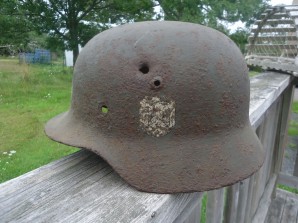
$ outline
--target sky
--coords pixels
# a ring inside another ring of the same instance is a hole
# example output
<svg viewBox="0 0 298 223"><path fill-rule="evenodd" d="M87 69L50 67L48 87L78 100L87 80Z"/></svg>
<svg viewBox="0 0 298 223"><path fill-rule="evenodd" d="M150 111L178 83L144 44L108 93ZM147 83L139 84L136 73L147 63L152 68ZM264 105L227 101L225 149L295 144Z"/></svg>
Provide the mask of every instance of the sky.
<svg viewBox="0 0 298 223"><path fill-rule="evenodd" d="M275 6L276 5L283 4L287 5L291 5L293 0L271 0L270 3L271 1L271 5Z"/></svg>
<svg viewBox="0 0 298 223"><path fill-rule="evenodd" d="M270 2L272 6L283 4L286 5L291 5L293 1L294 0L271 0ZM243 28L244 26L244 24L240 21L235 23L234 23L230 25L228 25L228 30L229 28L231 32L235 32L237 29L238 28Z"/></svg>

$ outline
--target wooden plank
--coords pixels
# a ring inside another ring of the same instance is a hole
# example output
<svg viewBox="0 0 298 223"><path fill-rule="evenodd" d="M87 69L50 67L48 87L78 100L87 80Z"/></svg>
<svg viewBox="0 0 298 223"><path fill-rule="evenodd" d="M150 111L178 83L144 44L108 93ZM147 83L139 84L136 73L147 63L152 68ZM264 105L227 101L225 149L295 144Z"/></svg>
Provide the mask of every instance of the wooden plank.
<svg viewBox="0 0 298 223"><path fill-rule="evenodd" d="M286 195L277 191L276 198L271 202L267 215L265 219L265 223L280 223L282 217L283 209L284 211L285 201Z"/></svg>
<svg viewBox="0 0 298 223"><path fill-rule="evenodd" d="M279 173L281 166L284 152L287 141L288 129L290 113L291 113L292 101L293 96L294 92L294 87L296 87L292 84L290 84L285 91L283 98L282 110L280 127L278 128L279 132L277 134L277 141L276 145L279 150L281 155L276 157L279 157L276 161L275 173Z"/></svg>
<svg viewBox="0 0 298 223"><path fill-rule="evenodd" d="M298 12L297 11L294 11L290 12L291 17L294 19L295 19L295 22L297 25L297 21L296 20L298 16Z"/></svg>
<svg viewBox="0 0 298 223"><path fill-rule="evenodd" d="M71 167L79 164L80 162L90 158L91 154L89 153L84 153L78 152L68 156L67 156L59 160L53 162L45 166L43 166L33 171L27 173L11 180L1 184L1 191L5 191L5 193L0 193L0 200L7 199L11 199L9 198L15 197L16 193L20 194L25 192L33 186L31 185L37 185L41 183L46 183L46 180L54 176L56 171L58 173L65 171ZM89 161L92 162L92 160ZM1 201L0 204L1 205Z"/></svg>
<svg viewBox="0 0 298 223"><path fill-rule="evenodd" d="M292 83L286 88L286 89L283 95L283 101L280 117L280 121L277 134L275 138L276 138L275 147L276 154L274 162L275 165L273 171L275 174L279 174L282 165L282 161L284 156L284 153L287 142L288 129L289 119L291 111L292 102L294 91L294 87ZM274 197L275 195L275 191L274 189L273 196Z"/></svg>
<svg viewBox="0 0 298 223"><path fill-rule="evenodd" d="M268 25L268 24L272 25L285 24L294 24L294 20L293 19L289 19L289 16L287 19L287 16L284 20L284 18L276 19L270 19L266 20L265 24ZM259 24L264 22L264 20L257 20L256 19L255 24Z"/></svg>
<svg viewBox="0 0 298 223"><path fill-rule="evenodd" d="M265 221L269 207L271 203L271 195L274 189L275 184L277 176L275 174L270 180L268 183L260 201L258 204L257 212L255 214L252 220L252 223L260 223Z"/></svg>
<svg viewBox="0 0 298 223"><path fill-rule="evenodd" d="M259 30L259 33L273 33L271 32L279 33L294 32L296 32L296 28L294 27L277 27L275 28L263 28ZM259 28L255 28L251 29L251 32L255 33L258 29Z"/></svg>
<svg viewBox="0 0 298 223"><path fill-rule="evenodd" d="M262 44L256 43L252 45L247 45L248 52L250 50L259 50L261 49L265 51L265 50L269 50L269 54L272 51L273 54L274 52L273 50L279 51L282 50L293 49L297 49L297 43L293 42L294 43L289 42L286 44Z"/></svg>
<svg viewBox="0 0 298 223"><path fill-rule="evenodd" d="M236 219L237 215L237 211L239 196L239 184L241 183L237 183L227 188L227 192L225 209L224 218L224 223L237 223Z"/></svg>
<svg viewBox="0 0 298 223"><path fill-rule="evenodd" d="M275 135L274 135L271 137L275 140L271 140L271 145L270 164L270 168L268 168L267 177L267 182L274 174L278 174L274 172L275 165L275 161L277 160L277 156L280 154L276 151L277 149L275 145L277 140L276 137L279 133L279 130L278 130L280 126L282 113L282 108L284 95L282 95L278 100L278 102L275 117L276 124L275 125L276 129L275 130Z"/></svg>
<svg viewBox="0 0 298 223"><path fill-rule="evenodd" d="M287 223L294 222L297 220L298 208L298 195L281 189L277 189L276 194L276 198L272 200L265 222L266 223L276 222L281 223Z"/></svg>
<svg viewBox="0 0 298 223"><path fill-rule="evenodd" d="M285 9L285 5L275 5L277 6L268 7L267 10L266 8L264 12L268 12L266 13L273 11L279 12L280 11L284 12L286 8Z"/></svg>
<svg viewBox="0 0 298 223"><path fill-rule="evenodd" d="M207 199L206 218L206 223L218 223L222 222L223 218L224 200L224 188L216 190L210 191L209 191L207 196L208 200Z"/></svg>
<svg viewBox="0 0 298 223"><path fill-rule="evenodd" d="M291 63L294 64L295 62L295 58L278 58L273 56L269 56L253 55L254 54L247 56L244 58L249 59L254 59L265 60L269 60L273 62ZM298 51L298 50L295 50L296 55Z"/></svg>
<svg viewBox="0 0 298 223"><path fill-rule="evenodd" d="M278 12L274 14L269 18L276 19L278 19L290 16L286 13L284 12L282 12L278 13ZM269 14L265 13L262 13L260 17L260 18L264 18Z"/></svg>
<svg viewBox="0 0 298 223"><path fill-rule="evenodd" d="M293 175L297 177L298 177L298 153L296 153L296 158L294 162L294 166Z"/></svg>
<svg viewBox="0 0 298 223"><path fill-rule="evenodd" d="M261 194L258 193L260 185L260 183L259 182L262 176L259 170L257 173L252 176L252 177L241 183L240 184L239 188L240 186L239 202L237 211L236 222L248 222L252 221L250 220L256 209L257 208L253 205L257 206L258 204L257 200L258 201L261 195ZM268 120L268 110L266 113L266 119L262 119L262 124L260 124L256 130L256 132L259 138L264 142L264 138L268 138L268 129L270 129L269 125L272 126L272 123L269 121L266 122L265 120ZM274 107L271 106L270 110L274 110ZM271 113L271 117L275 116ZM253 203L256 202L256 204ZM275 112L270 112L273 113Z"/></svg>
<svg viewBox="0 0 298 223"><path fill-rule="evenodd" d="M174 223L200 223L201 213L202 197L204 196L200 196L200 199L198 199L194 197L193 201L188 203L186 207L185 206L185 211L174 220Z"/></svg>
<svg viewBox="0 0 298 223"><path fill-rule="evenodd" d="M290 187L297 188L298 188L298 177L294 176L287 175L282 173L279 173L278 176L278 181L277 179L278 184L282 184Z"/></svg>
<svg viewBox="0 0 298 223"><path fill-rule="evenodd" d="M258 36L257 35L256 40L261 41L275 41L273 42L280 41L294 41L298 40L297 36L295 35L292 36L288 35L277 35L273 36ZM253 36L249 36L248 38L250 41L256 38ZM256 43L258 43L257 41Z"/></svg>
<svg viewBox="0 0 298 223"><path fill-rule="evenodd" d="M293 194L288 194L286 197L286 201L284 207L284 209L282 215L281 223L286 223L295 222L296 220L297 215L298 211L298 199L296 199L291 195Z"/></svg>
<svg viewBox="0 0 298 223"><path fill-rule="evenodd" d="M252 215L251 211L252 207L251 208L252 199L254 191L255 174L254 174L249 178L249 182L248 191L246 204L245 215L244 222L251 222Z"/></svg>
<svg viewBox="0 0 298 223"><path fill-rule="evenodd" d="M275 10L277 12L284 12L285 10L288 11L297 11L298 9L298 5L295 4L295 2L289 5L280 4L275 6L271 6L271 7L266 9L265 12L269 12L273 10ZM295 1L297 0L293 0Z"/></svg>
<svg viewBox="0 0 298 223"><path fill-rule="evenodd" d="M250 207L250 216L253 216L256 210L258 204L256 204L257 200L257 198L260 199L259 189L260 185L259 186L259 181L262 176L262 175L264 172L264 166L266 166L267 152L268 154L267 145L266 147L267 142L264 143L264 139L266 136L269 121L267 120L269 119L268 114L269 113L267 110L266 115L261 125L257 128L256 132L262 144L265 154L265 160L262 167L259 170L259 171L254 174L253 189ZM272 106L270 106L269 110L273 109L272 108ZM247 212L246 215L248 214Z"/></svg>
<svg viewBox="0 0 298 223"><path fill-rule="evenodd" d="M249 113L250 121L252 125L255 129L260 125L264 118L264 115L273 102L279 97L293 79L290 75L273 72L266 72L261 75L251 78L250 87L251 85L250 102L250 108Z"/></svg>
<svg viewBox="0 0 298 223"><path fill-rule="evenodd" d="M268 164L267 165L268 159L268 152L269 154L267 143L268 145L268 139L267 141L268 135L268 129L270 133L270 128L272 116L272 104L268 109L266 113L266 116L263 122L260 127L260 128L257 129L257 133L260 140L263 146L265 157L264 163L260 169L259 170L259 171L254 174L253 189L250 207L251 217L255 212L261 195L260 194L261 189L262 185L260 185L260 181L262 181L262 178L264 174L264 170ZM275 102L274 105L276 104Z"/></svg>
<svg viewBox="0 0 298 223"><path fill-rule="evenodd" d="M254 174L252 190L251 195L251 200L249 210L249 215L250 215L249 219L251 222L251 218L255 213L258 207L258 203L262 194L260 194L260 193L262 189L259 189L263 186L261 181L262 179L264 167L266 164L265 162L261 168L261 169ZM265 160L266 162L266 158L265 156Z"/></svg>
<svg viewBox="0 0 298 223"><path fill-rule="evenodd" d="M239 188L239 196L237 212L236 221L237 223L240 222L244 222L246 210L247 204L248 190L249 186L250 178L249 178L245 180L241 182L240 181Z"/></svg>
<svg viewBox="0 0 298 223"><path fill-rule="evenodd" d="M272 154L273 156L275 138L277 130L280 104L281 104L278 98L277 101L271 105L267 112L266 118L264 124L263 132L261 139L262 144L265 151L265 160L263 165L257 173L256 172L255 178L256 180L254 186L254 191L253 195L252 204L251 203L252 208L251 212L253 216L257 210L259 202L264 192L266 186L268 182L270 176L272 161Z"/></svg>
<svg viewBox="0 0 298 223"><path fill-rule="evenodd" d="M69 161L63 165L63 168L53 171L56 165L50 164L41 168L31 172L27 175L30 180L26 181L26 176L21 176L23 182L17 178L1 185L0 194L0 220L6 222L14 221L21 222L78 222L82 221L87 222L91 221L112 222L173 222L183 211L191 203L201 199L201 193L177 194L173 195L144 193L137 191L125 183L102 159L90 152L82 151L63 160ZM89 159L81 159L81 162L77 162L77 158L81 156ZM17 190L13 189L10 185L14 185L20 189ZM25 190L21 189L21 185L25 186ZM42 177L42 182L37 178Z"/></svg>
<svg viewBox="0 0 298 223"><path fill-rule="evenodd" d="M294 76L298 76L297 75L298 66L292 63L285 63L275 62L267 60L249 59L246 60L246 61L248 65L254 66L261 67L264 69L268 69L280 71L292 73Z"/></svg>

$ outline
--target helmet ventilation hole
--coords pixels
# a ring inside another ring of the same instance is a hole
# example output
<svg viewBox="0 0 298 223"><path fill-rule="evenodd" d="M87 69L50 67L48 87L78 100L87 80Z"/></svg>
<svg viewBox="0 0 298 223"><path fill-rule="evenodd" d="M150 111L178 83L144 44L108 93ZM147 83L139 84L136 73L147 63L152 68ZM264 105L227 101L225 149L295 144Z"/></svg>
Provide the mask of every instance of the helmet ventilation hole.
<svg viewBox="0 0 298 223"><path fill-rule="evenodd" d="M162 77L158 76L155 77L150 81L151 89L158 89L162 87Z"/></svg>
<svg viewBox="0 0 298 223"><path fill-rule="evenodd" d="M102 105L101 108L101 112L104 114L108 113L108 107L106 105Z"/></svg>
<svg viewBox="0 0 298 223"><path fill-rule="evenodd" d="M147 64L142 64L139 70L141 72L144 74L147 74L149 72L149 68Z"/></svg>
<svg viewBox="0 0 298 223"><path fill-rule="evenodd" d="M161 83L160 80L156 80L155 79L154 84L156 87L160 86Z"/></svg>

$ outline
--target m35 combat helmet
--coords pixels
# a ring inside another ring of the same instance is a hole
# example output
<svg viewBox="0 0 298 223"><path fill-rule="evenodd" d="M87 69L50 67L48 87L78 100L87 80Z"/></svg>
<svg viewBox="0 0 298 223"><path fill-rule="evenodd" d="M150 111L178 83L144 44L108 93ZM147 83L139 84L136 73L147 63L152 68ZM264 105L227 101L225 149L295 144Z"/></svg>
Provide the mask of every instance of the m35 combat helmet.
<svg viewBox="0 0 298 223"><path fill-rule="evenodd" d="M71 107L68 111L53 118L46 124L45 133L54 140L66 144L91 150L105 159L124 180L141 191L167 193L202 191L214 189L235 183L248 177L260 168L264 159L264 153L260 143L249 122L249 106L250 92L248 70L242 54L234 43L223 34L213 29L196 24L177 22L161 21L163 22L142 22L120 26L100 33L88 42L78 57L74 71Z"/></svg>

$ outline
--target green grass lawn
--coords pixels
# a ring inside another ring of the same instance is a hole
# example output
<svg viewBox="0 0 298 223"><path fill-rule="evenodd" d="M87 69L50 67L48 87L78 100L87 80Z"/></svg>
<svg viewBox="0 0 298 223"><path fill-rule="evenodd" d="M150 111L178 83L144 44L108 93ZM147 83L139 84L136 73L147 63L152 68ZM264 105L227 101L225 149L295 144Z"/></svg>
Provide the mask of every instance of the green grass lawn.
<svg viewBox="0 0 298 223"><path fill-rule="evenodd" d="M297 136L298 138L298 122L291 120L293 121L290 121L289 129L288 130L288 134L291 136ZM294 113L298 114L298 102L293 102L292 106L292 110Z"/></svg>
<svg viewBox="0 0 298 223"><path fill-rule="evenodd" d="M0 183L13 178L78 150L75 148L66 146L49 140L45 135L43 129L46 122L52 117L68 109L70 102L72 70L64 67L60 64L50 65L36 65L18 64L18 60L0 58Z"/></svg>

